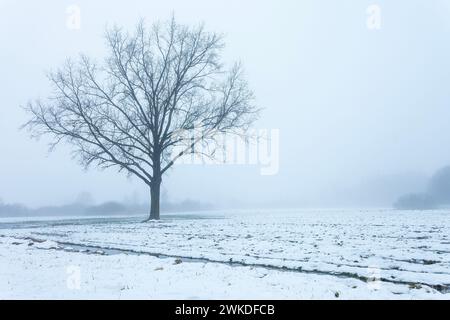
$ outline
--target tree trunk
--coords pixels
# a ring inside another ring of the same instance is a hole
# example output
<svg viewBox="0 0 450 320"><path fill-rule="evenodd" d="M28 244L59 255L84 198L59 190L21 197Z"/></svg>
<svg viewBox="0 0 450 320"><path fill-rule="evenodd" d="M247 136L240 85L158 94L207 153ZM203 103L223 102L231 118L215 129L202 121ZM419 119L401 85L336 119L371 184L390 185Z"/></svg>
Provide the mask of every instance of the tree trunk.
<svg viewBox="0 0 450 320"><path fill-rule="evenodd" d="M150 188L151 203L150 210L150 215L148 220L159 220L160 218L160 193L161 179L159 178L152 182Z"/></svg>

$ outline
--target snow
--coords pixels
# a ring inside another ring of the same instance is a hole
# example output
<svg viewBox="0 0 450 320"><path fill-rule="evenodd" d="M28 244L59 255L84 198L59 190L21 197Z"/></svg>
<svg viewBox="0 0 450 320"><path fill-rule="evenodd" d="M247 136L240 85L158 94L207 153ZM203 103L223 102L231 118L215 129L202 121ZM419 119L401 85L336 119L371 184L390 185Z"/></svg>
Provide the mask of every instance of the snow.
<svg viewBox="0 0 450 320"><path fill-rule="evenodd" d="M130 298L189 299L444 299L450 299L450 211L415 212L411 211L376 210L273 210L269 211L242 211L211 213L202 216L198 213L184 216L170 215L161 221L143 224L140 218L87 220L84 224L82 219L62 221L44 220L38 223L28 221L0 222L0 298L87 298L126 299ZM79 274L80 286L69 286L75 269Z"/></svg>
<svg viewBox="0 0 450 320"><path fill-rule="evenodd" d="M46 241L39 243L36 244L35 247L41 249L55 249L59 247L57 243L54 241L46 240ZM31 243L33 243L32 241Z"/></svg>

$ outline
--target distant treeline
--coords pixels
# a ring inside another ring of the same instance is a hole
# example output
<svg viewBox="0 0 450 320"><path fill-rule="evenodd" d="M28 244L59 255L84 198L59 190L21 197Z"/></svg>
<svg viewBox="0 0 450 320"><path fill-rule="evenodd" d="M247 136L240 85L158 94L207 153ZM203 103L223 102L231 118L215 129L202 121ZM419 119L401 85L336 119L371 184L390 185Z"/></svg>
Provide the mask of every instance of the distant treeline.
<svg viewBox="0 0 450 320"><path fill-rule="evenodd" d="M395 209L411 210L427 210L441 208L450 206L450 165L437 171L431 178L428 184L427 190L424 192L407 194L400 197L394 204Z"/></svg>
<svg viewBox="0 0 450 320"><path fill-rule="evenodd" d="M147 214L149 210L149 205L127 204L112 201L103 203L98 205L86 205L77 203L59 206L48 206L35 209L29 208L21 204L5 204L0 201L0 217L33 216L82 216L125 215ZM198 211L208 210L212 208L211 204L202 203L191 200L186 200L178 203L166 202L161 204L161 210L164 212L175 212Z"/></svg>

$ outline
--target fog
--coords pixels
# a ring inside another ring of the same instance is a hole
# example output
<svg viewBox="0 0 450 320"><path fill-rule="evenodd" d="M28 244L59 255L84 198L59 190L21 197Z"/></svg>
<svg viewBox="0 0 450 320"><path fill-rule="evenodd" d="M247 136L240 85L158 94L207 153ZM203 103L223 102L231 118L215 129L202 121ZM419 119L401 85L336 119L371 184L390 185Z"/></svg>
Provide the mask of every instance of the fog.
<svg viewBox="0 0 450 320"><path fill-rule="evenodd" d="M100 171L93 168L86 172L71 158L70 147L61 146L49 154L46 139L32 140L27 132L19 129L28 116L20 107L32 99L48 96L50 88L45 73L61 64L67 58L83 53L99 59L103 58L105 48L102 36L107 25L117 24L132 29L141 17L149 23L169 19L173 13L179 22L189 24L205 23L206 29L225 34L227 61L241 61L262 113L255 128L279 131L278 171L271 175L262 175L259 165L177 165L164 177L163 187L170 201L195 200L221 207L327 207L390 206L401 194L424 191L431 176L440 168L450 164L450 6L447 0L423 1L416 0L378 1L286 1L193 1L37 1L0 0L1 75L0 82L0 198L9 203L21 203L32 207L72 203L81 192L89 192L97 202L122 201L134 195L144 202L148 196L147 186L114 170ZM367 8L375 2L381 10L380 30L367 27ZM69 5L80 7L80 29L72 29L67 26Z"/></svg>

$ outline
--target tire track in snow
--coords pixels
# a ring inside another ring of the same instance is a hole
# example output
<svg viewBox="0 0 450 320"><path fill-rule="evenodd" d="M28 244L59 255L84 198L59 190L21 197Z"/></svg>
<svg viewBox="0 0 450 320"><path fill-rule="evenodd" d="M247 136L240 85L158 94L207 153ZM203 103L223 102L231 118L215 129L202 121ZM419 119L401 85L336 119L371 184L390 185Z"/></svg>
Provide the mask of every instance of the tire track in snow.
<svg viewBox="0 0 450 320"><path fill-rule="evenodd" d="M309 274L335 276L341 278L350 278L359 280L368 283L372 282L373 278L351 272L327 271L315 269L305 269L301 267L296 267L279 266L261 263L250 263L242 261L213 259L204 257L196 257L161 253L155 252L139 251L131 249L116 248L94 245L83 244L63 241L50 240L58 244L59 248L37 248L41 250L62 250L68 252L74 252L88 254L98 254L105 255L121 254L146 255L161 258L170 258L181 259L188 262L198 262L223 264L232 266L251 267L255 267L285 272L293 272ZM378 281L389 283L414 287L418 285L429 287L441 293L450 293L450 284L431 284L423 282L413 282L380 277ZM25 240L40 243L47 241L47 239L43 239L28 237L7 236L12 239ZM2 234L0 237L4 237Z"/></svg>

